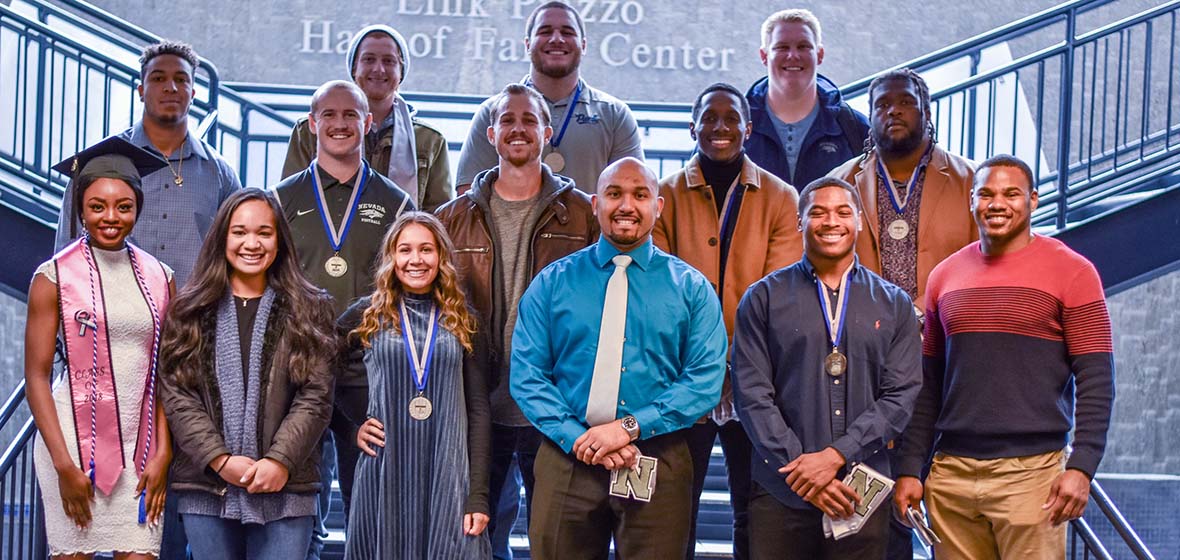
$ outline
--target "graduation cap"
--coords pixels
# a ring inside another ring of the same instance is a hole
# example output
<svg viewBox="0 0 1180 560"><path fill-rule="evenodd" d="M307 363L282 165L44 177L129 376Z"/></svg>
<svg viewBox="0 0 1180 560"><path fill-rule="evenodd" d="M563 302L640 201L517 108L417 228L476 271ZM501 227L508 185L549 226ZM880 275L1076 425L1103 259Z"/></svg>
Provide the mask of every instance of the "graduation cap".
<svg viewBox="0 0 1180 560"><path fill-rule="evenodd" d="M141 185L141 178L169 165L164 159L133 144L123 137L116 135L104 139L90 146L71 157L53 166L52 169L68 176L70 180L63 202L67 201L72 202L74 219L71 225L71 237L76 236L76 228L82 203L81 198L84 191L96 178L109 178L121 180L128 184L135 193L137 210L142 214L143 204L143 195Z"/></svg>
<svg viewBox="0 0 1180 560"><path fill-rule="evenodd" d="M122 179L135 187L139 187L142 177L165 167L169 164L160 157L133 144L121 136L115 135L99 141L56 165L52 169L69 176L72 181L80 182L83 177L89 179L85 183L97 178L107 178Z"/></svg>

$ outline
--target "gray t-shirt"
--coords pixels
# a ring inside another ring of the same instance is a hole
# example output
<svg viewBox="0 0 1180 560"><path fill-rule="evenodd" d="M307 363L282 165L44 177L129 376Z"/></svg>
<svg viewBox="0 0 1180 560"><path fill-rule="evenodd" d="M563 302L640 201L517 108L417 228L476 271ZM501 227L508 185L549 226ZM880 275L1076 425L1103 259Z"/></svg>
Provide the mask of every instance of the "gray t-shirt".
<svg viewBox="0 0 1180 560"><path fill-rule="evenodd" d="M591 87L581 81L582 90L557 151L561 153L565 162L564 168L553 172L573 179L577 188L585 193L594 193L600 172L610 163L629 156L644 159L643 150L636 121L627 105L614 97ZM464 142L458 164L457 185L470 184L478 173L497 166L498 156L493 145L487 140L487 128L491 123L492 97L482 103L473 118L468 136ZM559 135L574 95L555 101L545 99L551 113L551 124L555 139ZM554 150L551 146L545 145L542 158Z"/></svg>
<svg viewBox="0 0 1180 560"><path fill-rule="evenodd" d="M818 114L819 104L817 103L809 114L799 121L792 123L784 123L772 112L768 111L775 129L784 148L789 164L790 173L794 176L803 142Z"/></svg>
<svg viewBox="0 0 1180 560"><path fill-rule="evenodd" d="M501 293L497 294L505 304L505 319L501 366L498 373L500 381L489 395L493 423L509 426L528 426L529 423L509 393L509 377L512 336L517 317L518 303L529 282L528 270L529 236L532 224L537 218L536 212L539 195L526 200L509 201L502 198L493 190L490 200L491 221L499 244L495 257L495 266L498 271Z"/></svg>

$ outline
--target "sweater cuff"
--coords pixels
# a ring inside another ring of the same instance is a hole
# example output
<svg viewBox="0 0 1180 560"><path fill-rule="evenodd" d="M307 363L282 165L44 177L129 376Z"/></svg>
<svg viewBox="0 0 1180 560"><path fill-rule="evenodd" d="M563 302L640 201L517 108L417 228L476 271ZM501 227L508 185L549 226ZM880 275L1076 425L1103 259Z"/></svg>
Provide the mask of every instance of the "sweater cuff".
<svg viewBox="0 0 1180 560"><path fill-rule="evenodd" d="M896 467L895 477L906 476L916 477L920 479L922 471L925 465L925 461L918 457L908 455L898 456Z"/></svg>
<svg viewBox="0 0 1180 560"><path fill-rule="evenodd" d="M464 514L481 513L489 516L488 496L484 493L471 493L468 497L465 503Z"/></svg>
<svg viewBox="0 0 1180 560"><path fill-rule="evenodd" d="M1101 457L1094 457L1085 453L1079 453L1076 449L1067 461L1065 467L1067 469L1072 469L1080 471L1085 474L1091 481L1094 477L1101 459Z"/></svg>

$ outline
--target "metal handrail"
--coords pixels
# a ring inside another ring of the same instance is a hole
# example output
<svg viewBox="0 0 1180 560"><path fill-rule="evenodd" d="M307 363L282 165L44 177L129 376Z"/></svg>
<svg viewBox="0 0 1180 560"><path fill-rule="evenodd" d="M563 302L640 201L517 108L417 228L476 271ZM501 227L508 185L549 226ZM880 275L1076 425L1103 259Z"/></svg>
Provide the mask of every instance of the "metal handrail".
<svg viewBox="0 0 1180 560"><path fill-rule="evenodd" d="M1077 536L1081 538L1087 552L1096 556L1098 560L1112 560L1114 559L1083 517L1071 521L1071 527Z"/></svg>
<svg viewBox="0 0 1180 560"><path fill-rule="evenodd" d="M1099 508L1128 547L1138 560L1155 560L1155 556L1149 551L1135 530L1130 525L1114 503L1105 492L1101 485L1096 481L1091 482L1090 496L1092 501L1097 504Z"/></svg>
<svg viewBox="0 0 1180 560"><path fill-rule="evenodd" d="M24 451L27 444L31 439L36 430L35 422L32 417L29 417L19 430L17 435L5 450L2 456L0 454L0 477L7 473L12 467L17 458Z"/></svg>
<svg viewBox="0 0 1180 560"><path fill-rule="evenodd" d="M61 4L69 6L78 12L105 23L108 27L97 25L91 20L83 18L76 13L42 0L30 0L36 7L42 20L47 19L45 14L51 14L117 45L133 52L142 49L143 45L161 42L165 39L82 0L58 0ZM194 105L202 112L212 111L218 106L221 87L220 75L214 63L206 58L198 57L198 67L204 69L204 76L194 76L199 84L205 85L208 92L208 100L194 100ZM139 40L142 44L137 44L118 34L111 32L112 27ZM216 136L211 134L210 145L216 148ZM215 121L212 129L216 129Z"/></svg>
<svg viewBox="0 0 1180 560"><path fill-rule="evenodd" d="M879 75L904 68L910 68L917 71L975 54L984 49L1006 41L1013 37L1026 35L1059 22L1063 19L1113 2L1115 0L1072 0L1017 20L1005 25L940 49L847 84L841 90L845 97L852 97L866 93L871 81Z"/></svg>
<svg viewBox="0 0 1180 560"><path fill-rule="evenodd" d="M1175 45L1175 19L1180 0L1169 1L1083 33L1076 31L1080 14L1111 2L1092 0L1078 0L1067 3L898 66L922 69L947 64L949 58L961 58L985 48L1055 23L1065 23L1064 39L982 73L976 73L977 65L972 66L972 75L931 93L931 102L940 110L944 102L950 108L957 99L960 107L969 106L972 116L964 121L958 133L970 156L975 150L974 140L980 133L974 115L979 92L993 95L998 83L1006 79L1021 81L1021 72L1038 71L1038 97L1034 122L1037 150L1042 147L1042 125L1046 123L1044 82L1046 63L1055 62L1061 65L1059 84L1074 84L1075 54L1095 50L1093 65L1097 65L1097 45L1112 38L1120 39L1119 64L1123 63L1122 39L1142 25L1149 37L1153 20L1172 14L1172 40ZM1167 124L1163 130L1149 130L1147 114L1151 105L1147 93L1151 85L1145 85L1139 123L1130 123L1125 109L1120 113L1116 105L1115 118L1116 135L1120 124L1138 128L1137 132L1110 141L1104 127L1097 151L1093 147L1094 131L1085 129L1086 123L1073 121L1075 87L1059 87L1059 97L1047 101L1058 103L1056 134L1056 170L1038 174L1038 184L1055 186L1042 194L1038 216L1053 215L1055 230L1067 228L1071 213L1092 202L1095 191L1119 185L1116 177L1133 177L1150 169L1162 161L1180 156L1180 142L1173 143L1173 136L1180 133L1180 123L1172 124L1171 102L1166 103ZM1095 91L1086 91L1095 84L1082 83L1079 97L1084 105L1078 109L1093 128ZM874 75L844 87L845 95L863 95ZM1116 103L1130 95L1131 84L1114 83ZM1071 149L1075 136L1081 143L1081 152L1075 155ZM993 116L999 108L994 102L983 109ZM1148 40L1143 48L1149 61L1153 47ZM1107 99L1102 97L1102 118L1107 118ZM1103 51L1103 68L1110 64L1108 51ZM1141 70L1150 76L1150 63L1145 62ZM1016 143L1016 124L1014 119L1012 142ZM1170 68L1168 100L1172 98ZM1102 89L1108 84L1104 73ZM1084 57L1081 69L1085 80ZM1173 48L1167 54L1174 60ZM984 152L990 155L990 143Z"/></svg>
<svg viewBox="0 0 1180 560"><path fill-rule="evenodd" d="M7 424L25 400L26 388L25 380L21 379L18 384L11 393L0 408L0 431L1 433Z"/></svg>

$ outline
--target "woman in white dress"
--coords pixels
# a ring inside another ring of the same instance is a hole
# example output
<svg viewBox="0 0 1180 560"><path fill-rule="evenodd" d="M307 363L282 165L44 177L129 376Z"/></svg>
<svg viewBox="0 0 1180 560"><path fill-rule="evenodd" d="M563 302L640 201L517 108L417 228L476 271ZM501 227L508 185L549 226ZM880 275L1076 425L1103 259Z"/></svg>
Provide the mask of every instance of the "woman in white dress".
<svg viewBox="0 0 1180 560"><path fill-rule="evenodd" d="M142 208L141 175L163 167L165 162L119 138L108 138L57 167L64 172L75 171L70 195L85 233L37 269L30 286L25 350L27 399L39 432L33 456L43 496L47 537L51 555L57 559L91 558L96 552L112 552L117 560L155 558L159 553L161 534L159 523L163 510L171 446L166 420L155 394L155 366L161 319L173 288L170 268L126 241ZM67 374L51 387L55 351L61 353Z"/></svg>

